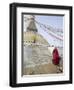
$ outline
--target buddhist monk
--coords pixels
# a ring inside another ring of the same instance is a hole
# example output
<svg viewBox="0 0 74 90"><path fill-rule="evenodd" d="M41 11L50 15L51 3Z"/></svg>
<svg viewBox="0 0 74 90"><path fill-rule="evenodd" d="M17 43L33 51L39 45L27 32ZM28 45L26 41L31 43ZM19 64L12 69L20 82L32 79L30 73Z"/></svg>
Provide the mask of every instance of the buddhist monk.
<svg viewBox="0 0 74 90"><path fill-rule="evenodd" d="M57 69L58 70L60 70L56 72L58 73L63 72L62 68L60 66L60 59L61 59L59 55L58 49L56 48L54 49L52 54L53 58L52 61L53 59L53 64L56 65Z"/></svg>
<svg viewBox="0 0 74 90"><path fill-rule="evenodd" d="M52 55L53 57L53 64L58 65L59 65L59 62L60 58L59 53L57 48L56 47L53 51Z"/></svg>

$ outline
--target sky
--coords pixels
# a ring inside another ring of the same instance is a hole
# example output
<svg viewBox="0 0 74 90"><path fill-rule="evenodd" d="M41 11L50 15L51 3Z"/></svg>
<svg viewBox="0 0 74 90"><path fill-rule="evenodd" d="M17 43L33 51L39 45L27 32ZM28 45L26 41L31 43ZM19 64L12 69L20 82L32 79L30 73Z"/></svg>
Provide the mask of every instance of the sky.
<svg viewBox="0 0 74 90"><path fill-rule="evenodd" d="M54 27L54 31L56 27L57 28L60 30L62 30L63 33L63 22L64 18L63 20L64 16L47 16L39 15L35 15L35 20L36 20L41 23L52 27L53 29ZM38 32L47 40L49 44L62 47L63 43L63 42L55 38L50 35L49 35L45 32L43 32L45 31L41 29L43 28L38 27L40 26L36 24L37 28L38 28ZM62 34L61 33L61 35L62 35Z"/></svg>
<svg viewBox="0 0 74 90"><path fill-rule="evenodd" d="M56 28L63 29L63 16L45 16L39 15L35 15L35 18L36 20L41 22L46 25L50 25L51 27Z"/></svg>

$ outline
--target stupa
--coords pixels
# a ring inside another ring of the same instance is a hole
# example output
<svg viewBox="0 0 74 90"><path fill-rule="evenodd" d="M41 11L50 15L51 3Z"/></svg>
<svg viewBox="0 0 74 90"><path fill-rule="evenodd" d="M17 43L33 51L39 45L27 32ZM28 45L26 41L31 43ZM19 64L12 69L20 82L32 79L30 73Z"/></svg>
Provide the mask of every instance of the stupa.
<svg viewBox="0 0 74 90"><path fill-rule="evenodd" d="M24 38L23 41L24 39L24 43L38 43L46 45L49 45L47 41L43 38L43 36L39 34L35 23L35 16L33 15L26 15L26 22L23 23L25 23L25 27L26 27L24 31L24 36L23 34Z"/></svg>

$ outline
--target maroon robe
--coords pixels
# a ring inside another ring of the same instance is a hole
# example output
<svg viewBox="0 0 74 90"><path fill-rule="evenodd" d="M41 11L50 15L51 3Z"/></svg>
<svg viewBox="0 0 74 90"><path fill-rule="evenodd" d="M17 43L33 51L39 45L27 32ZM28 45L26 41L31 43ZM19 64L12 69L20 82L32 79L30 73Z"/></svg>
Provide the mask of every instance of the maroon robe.
<svg viewBox="0 0 74 90"><path fill-rule="evenodd" d="M58 65L59 63L60 57L59 56L58 49L56 48L54 49L52 55L53 53L53 64Z"/></svg>

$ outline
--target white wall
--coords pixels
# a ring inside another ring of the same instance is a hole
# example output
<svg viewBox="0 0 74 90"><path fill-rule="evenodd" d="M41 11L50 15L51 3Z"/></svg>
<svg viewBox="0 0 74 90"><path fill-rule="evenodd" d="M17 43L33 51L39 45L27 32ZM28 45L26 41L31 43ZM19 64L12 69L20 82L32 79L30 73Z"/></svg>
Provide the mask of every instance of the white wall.
<svg viewBox="0 0 74 90"><path fill-rule="evenodd" d="M41 4L51 4L56 5L54 4L59 5L72 5L74 10L74 0L0 0L0 90L7 90L5 89L10 90L14 88L10 88L8 85L9 81L9 3L13 2L17 2L30 3L34 3L38 4L36 3ZM24 90L25 89L30 90L34 90L37 89L35 90L41 89L46 90L44 89L51 90L60 90L58 89L64 90L62 89L70 90L68 89L73 90L74 86L74 84L72 85L59 85L45 86L31 87L19 88L15 88L18 89Z"/></svg>

